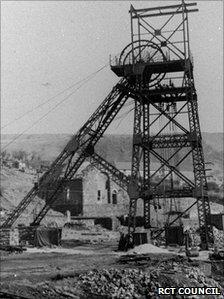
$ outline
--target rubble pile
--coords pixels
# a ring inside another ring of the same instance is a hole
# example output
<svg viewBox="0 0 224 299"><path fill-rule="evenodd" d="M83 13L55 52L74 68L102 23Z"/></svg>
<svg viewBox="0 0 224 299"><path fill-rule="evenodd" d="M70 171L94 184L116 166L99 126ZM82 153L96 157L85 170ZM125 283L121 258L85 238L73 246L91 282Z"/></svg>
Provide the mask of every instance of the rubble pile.
<svg viewBox="0 0 224 299"><path fill-rule="evenodd" d="M197 264L193 266L191 260L186 260L186 258L179 256L175 257L171 258L173 259L165 259L160 262L156 265L153 266L156 272L165 273L174 273L179 275L183 275L188 279L190 279L191 285L193 285L199 287L216 287L221 288L219 284L213 279L209 277L201 270L200 269Z"/></svg>
<svg viewBox="0 0 224 299"><path fill-rule="evenodd" d="M224 232L223 230L219 230L215 227L213 227L214 241L216 245L218 245L219 248L224 248ZM197 226L192 226L190 229L192 239L194 246L200 246L201 241L200 236L199 230Z"/></svg>
<svg viewBox="0 0 224 299"><path fill-rule="evenodd" d="M137 299L158 298L158 287L164 288L169 287L177 288L180 287L208 287L217 288L223 292L223 288L215 280L205 275L205 273L198 268L199 263L181 256L155 258L151 256L151 258L142 255L141 257L146 259L147 263L146 267L141 268L127 266L126 268L122 267L105 269L95 269L81 274L76 272L67 274L58 274L51 281L42 282L36 286L28 285L20 285L15 291L19 291L20 295L27 294L27 298L44 298L48 299L59 298L106 299L129 299L133 298ZM202 299L201 295L188 296L189 299ZM211 299L220 299L224 297L214 296L205 297ZM127 261L128 256L124 255Z"/></svg>
<svg viewBox="0 0 224 299"><path fill-rule="evenodd" d="M110 269L108 270L104 269L102 270L95 270L91 271L86 274L80 275L78 284L82 290L86 293L90 295L99 295L103 298L142 298L142 296L150 296L156 295L157 288L161 286L157 281L156 276L149 274L137 269Z"/></svg>
<svg viewBox="0 0 224 299"><path fill-rule="evenodd" d="M216 287L220 289L221 289L221 286L215 280L208 277L198 268L194 268L196 267L192 268L185 268L186 277L190 278L192 283L196 286L201 287Z"/></svg>
<svg viewBox="0 0 224 299"><path fill-rule="evenodd" d="M187 262L183 257L175 258L158 261L148 260L148 266L143 270L126 268L128 269L110 269L94 270L79 276L78 285L81 290L91 298L95 298L94 296L100 296L96 298L151 298L157 295L157 291L159 287L181 287L217 287L220 291L222 288L218 282L209 277L196 266L192 266L191 262Z"/></svg>

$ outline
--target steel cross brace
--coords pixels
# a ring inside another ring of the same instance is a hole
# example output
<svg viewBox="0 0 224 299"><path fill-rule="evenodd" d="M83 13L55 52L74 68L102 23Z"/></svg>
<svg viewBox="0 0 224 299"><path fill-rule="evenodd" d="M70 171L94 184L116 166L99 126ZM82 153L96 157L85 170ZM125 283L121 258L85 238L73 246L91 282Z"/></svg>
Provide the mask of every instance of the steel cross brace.
<svg viewBox="0 0 224 299"><path fill-rule="evenodd" d="M68 180L72 179L78 170L81 165L87 157L92 155L94 152L94 146L102 136L105 131L109 125L123 106L128 98L128 94L122 90L119 95L118 98L113 101L110 105L106 105L107 109L104 109L104 114L99 114L99 123L96 129L91 131L93 132L89 138L84 142L84 146L80 145L79 151L80 151L78 158L77 157L75 161L71 162L63 178L64 179ZM63 182L59 182L55 189L55 191L51 194L49 199L47 199L47 202L40 212L34 220L32 225L39 225L40 222L47 213L51 206L54 202L59 194L62 190Z"/></svg>
<svg viewBox="0 0 224 299"><path fill-rule="evenodd" d="M2 225L2 227L11 227L13 224L25 209L33 200L44 186L49 185L56 186L55 189L46 200L47 202L34 221L33 224L38 225L49 209L49 204L53 203L55 199L55 195L59 193L62 189L61 173L59 170L64 167L68 158L67 167L63 178L66 179L72 178L88 154L89 149L95 145L126 101L128 97L127 81L121 79L117 85L113 88L111 92L83 126L81 128L71 139L59 155L51 165L49 170L40 178L38 183L32 188ZM98 127L94 131L93 129L94 125Z"/></svg>
<svg viewBox="0 0 224 299"><path fill-rule="evenodd" d="M190 133L189 135L183 134L176 134L174 135L164 135L158 136L154 138L142 138L142 144L148 145L153 149L160 148L176 148L180 147L181 148L186 147L190 147L191 145Z"/></svg>
<svg viewBox="0 0 224 299"><path fill-rule="evenodd" d="M172 122L175 125L182 131L186 134L189 134L189 131L185 128L178 122L174 119L183 109L186 105L187 107L187 101L177 112L176 111L172 117L157 105L152 101L151 101L150 97L148 97L138 91L131 88L130 90L129 88L130 94L130 96L134 99L143 103L149 103L160 112L160 114L165 116L169 121L160 131L159 133L152 138L154 138L170 123Z"/></svg>
<svg viewBox="0 0 224 299"><path fill-rule="evenodd" d="M101 171L106 171L111 177L113 181L123 189L124 189L126 192L128 188L128 184L130 183L130 177L126 176L123 172L120 171L110 163L104 159L98 154L95 151L94 153L90 158L90 160L94 166L95 167Z"/></svg>
<svg viewBox="0 0 224 299"><path fill-rule="evenodd" d="M176 168L180 163L180 161L177 165L173 166L168 163L164 158L153 150L150 150L151 153L159 160L169 168L171 172L173 172L180 178L185 182L191 187L195 187L194 183L190 180L184 175ZM191 150L190 152L187 154L190 154Z"/></svg>

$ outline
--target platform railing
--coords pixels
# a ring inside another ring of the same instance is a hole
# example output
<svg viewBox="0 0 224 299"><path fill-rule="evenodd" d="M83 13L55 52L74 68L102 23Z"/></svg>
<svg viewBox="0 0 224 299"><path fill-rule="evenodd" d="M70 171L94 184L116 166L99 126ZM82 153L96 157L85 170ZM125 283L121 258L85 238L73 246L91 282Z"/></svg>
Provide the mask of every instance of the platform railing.
<svg viewBox="0 0 224 299"><path fill-rule="evenodd" d="M122 59L120 59L120 54L115 54L117 55L111 55L109 56L109 60L110 66L115 66L120 67L118 66L123 66L124 64ZM169 52L167 50L166 53L164 55L163 59L161 58L156 58L154 62L159 62L170 61L175 60L173 59L172 59ZM141 63L146 63L150 61L150 57L149 56L147 57L143 57L137 62L138 63L143 62ZM125 62L125 65L129 65L133 64L131 55ZM134 62L135 64L136 64L136 62ZM193 61L193 56L192 59Z"/></svg>

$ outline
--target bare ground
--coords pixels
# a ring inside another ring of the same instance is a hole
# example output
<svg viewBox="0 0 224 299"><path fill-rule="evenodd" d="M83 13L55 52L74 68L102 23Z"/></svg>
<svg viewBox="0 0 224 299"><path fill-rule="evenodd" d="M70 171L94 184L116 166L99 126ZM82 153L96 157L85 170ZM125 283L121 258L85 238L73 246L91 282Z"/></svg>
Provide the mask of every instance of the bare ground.
<svg viewBox="0 0 224 299"><path fill-rule="evenodd" d="M48 293L47 297L37 291L40 290L40 284L57 280L61 277L73 277L94 268L108 268L113 267L119 256L112 250L116 248L116 244L108 244L110 243L102 245L79 246L69 251L61 249L56 252L49 252L44 253L39 250L31 252L28 251L21 254L1 254L1 292L19 295L29 299L36 298L40 299L43 298L51 298ZM0 296L0 298L6 298Z"/></svg>
<svg viewBox="0 0 224 299"><path fill-rule="evenodd" d="M78 246L73 248L33 249L29 249L21 254L1 254L1 287L0 298L26 298L30 299L73 298L93 298L83 294L79 288L75 288L78 280L78 276L93 269L106 269L115 268L126 269L130 268L137 269L144 269L145 266L140 264L121 264L117 262L122 253L116 252L117 241L100 244L93 244ZM151 264L157 264L164 258L168 258L166 254L150 254ZM175 279L175 273L166 276ZM179 279L181 274L177 274ZM99 299L104 297L95 297Z"/></svg>

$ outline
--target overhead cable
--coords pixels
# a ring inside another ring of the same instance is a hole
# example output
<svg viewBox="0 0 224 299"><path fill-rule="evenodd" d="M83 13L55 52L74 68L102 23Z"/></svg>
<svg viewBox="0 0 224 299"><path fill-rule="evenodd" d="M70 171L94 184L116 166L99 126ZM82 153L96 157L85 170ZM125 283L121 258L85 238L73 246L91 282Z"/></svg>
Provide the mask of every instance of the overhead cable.
<svg viewBox="0 0 224 299"><path fill-rule="evenodd" d="M28 114L43 106L51 101L62 94L68 90L69 90L77 85L78 85L84 81L95 75L109 65L108 64L108 63L96 71L79 81L71 85L65 89L53 96L48 99L44 102L39 104L33 108L27 111L18 117L13 120L9 122L5 125L0 128L3 129L14 123L19 120L26 116Z"/></svg>
<svg viewBox="0 0 224 299"><path fill-rule="evenodd" d="M38 123L45 118L45 117L68 99L78 90L85 84L92 79L94 75L95 75L99 72L104 68L106 67L106 65L94 73L88 76L82 84L67 96L62 100L59 102L51 109L41 117L37 120L30 126L23 131L9 142L1 149L4 150L9 146L9 145L13 143L22 136L28 131L32 128ZM83 78L82 82L84 80Z"/></svg>

